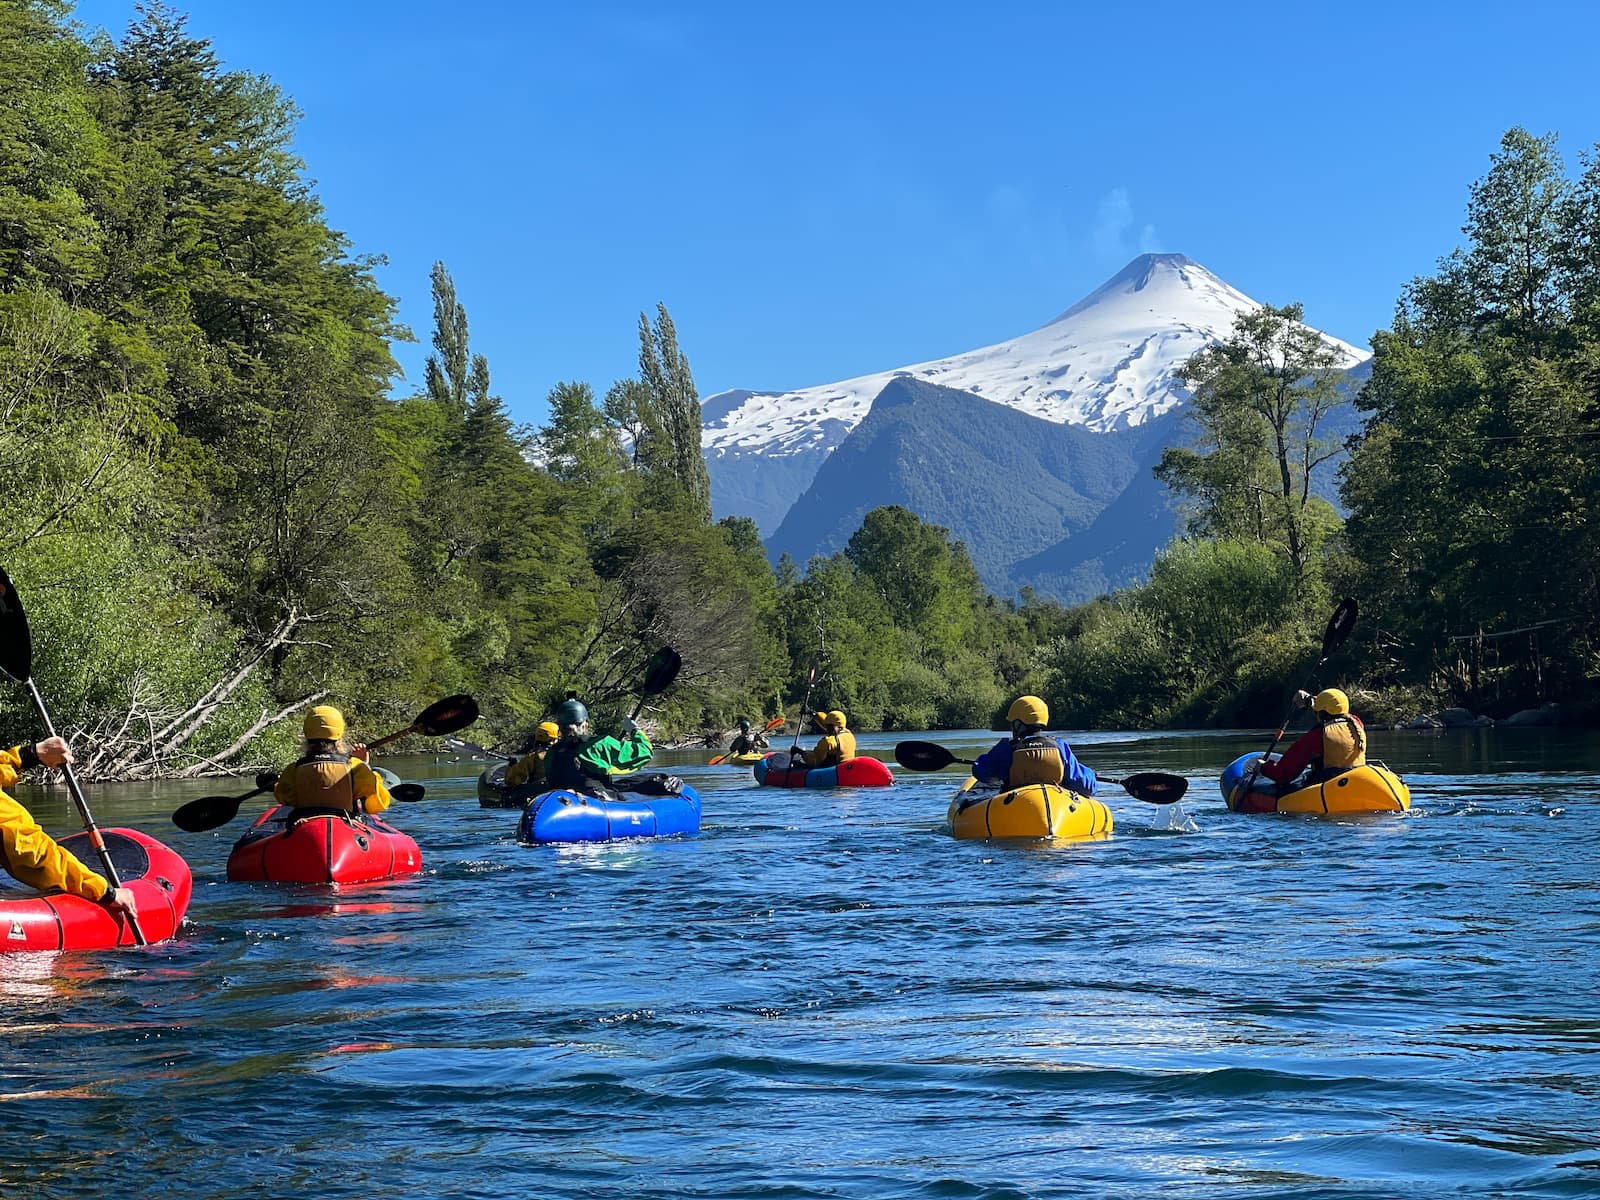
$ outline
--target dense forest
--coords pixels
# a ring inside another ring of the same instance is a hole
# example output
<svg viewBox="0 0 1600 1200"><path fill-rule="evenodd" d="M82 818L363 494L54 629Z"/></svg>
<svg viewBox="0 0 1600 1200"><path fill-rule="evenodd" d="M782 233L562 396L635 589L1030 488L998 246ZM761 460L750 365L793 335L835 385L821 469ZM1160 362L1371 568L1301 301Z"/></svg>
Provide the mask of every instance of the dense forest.
<svg viewBox="0 0 1600 1200"><path fill-rule="evenodd" d="M1243 317L1232 338L1188 363L1195 443L1169 453L1158 473L1188 505L1189 527L1140 586L1071 610L1032 595L1006 601L985 593L964 547L903 508L874 510L839 555L772 567L752 520L712 521L695 380L667 306L641 297L638 373L604 387L571 380L550 391L545 425L517 428L471 340L467 306L443 263L434 267L432 351L421 390L403 386L390 346L409 334L348 236L331 229L292 147L297 110L268 78L225 68L175 11L152 3L118 40L86 37L58 0L0 4L0 559L22 589L35 628L35 675L95 778L201 774L284 758L306 706L329 698L369 732L401 728L433 698L469 690L486 713L477 740L515 743L570 689L608 718L623 709L651 651L671 643L686 666L649 721L664 736L720 735L736 717L794 712L814 663L813 705L847 710L856 728L988 727L1019 690L1045 694L1064 728L1275 720L1337 594L1359 595L1367 616L1329 675L1349 681L1363 711L1401 713L1455 701L1497 712L1553 697L1588 704L1598 679L1596 502L1600 478L1600 166L1588 155L1571 178L1551 139L1511 131L1470 193L1465 245L1405 292L1358 400L1370 422L1348 447L1319 433L1337 378L1288 305ZM1310 469L1343 450L1343 513L1311 493ZM37 732L19 688L2 689L0 713L12 742Z"/></svg>

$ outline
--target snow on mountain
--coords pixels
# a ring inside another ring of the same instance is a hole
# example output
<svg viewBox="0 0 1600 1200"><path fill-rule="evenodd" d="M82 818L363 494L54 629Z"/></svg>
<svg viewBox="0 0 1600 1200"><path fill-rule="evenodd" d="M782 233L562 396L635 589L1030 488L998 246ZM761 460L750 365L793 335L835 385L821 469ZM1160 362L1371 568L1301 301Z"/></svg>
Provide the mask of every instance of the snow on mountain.
<svg viewBox="0 0 1600 1200"><path fill-rule="evenodd" d="M708 398L702 406L703 444L711 476L716 515L753 515L764 532L772 532L828 455L865 416L876 396L894 376L909 375L970 393L1048 421L1100 431L1133 428L1181 404L1186 394L1172 373L1197 350L1228 335L1236 316L1260 305L1181 253L1140 255L1091 294L1042 327L1011 340L953 356L831 384L784 392L729 391ZM1349 367L1368 357L1353 346L1324 334Z"/></svg>

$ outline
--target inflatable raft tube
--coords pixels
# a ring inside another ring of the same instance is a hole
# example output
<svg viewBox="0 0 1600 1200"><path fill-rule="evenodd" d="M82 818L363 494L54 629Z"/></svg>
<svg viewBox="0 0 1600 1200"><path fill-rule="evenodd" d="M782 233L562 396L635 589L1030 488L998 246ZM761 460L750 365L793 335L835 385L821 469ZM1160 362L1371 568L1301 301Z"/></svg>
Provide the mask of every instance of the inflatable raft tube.
<svg viewBox="0 0 1600 1200"><path fill-rule="evenodd" d="M567 790L548 791L535 797L525 808L518 827L518 840L524 844L592 843L641 838L692 836L699 832L702 812L701 798L692 786L684 782L679 795L649 796L623 793L618 799L602 799Z"/></svg>
<svg viewBox="0 0 1600 1200"><path fill-rule="evenodd" d="M975 779L969 779L952 800L946 816L953 836L959 839L1024 838L1049 838L1085 840L1108 838L1113 830L1113 815L1105 803L1056 785L1034 784L999 792L981 791Z"/></svg>
<svg viewBox="0 0 1600 1200"><path fill-rule="evenodd" d="M1243 785L1253 763L1262 755L1251 751L1230 763L1222 773L1220 786L1223 796L1230 810L1253 814L1278 812L1311 815L1341 815L1404 812L1410 809L1410 792L1405 782L1380 763L1373 762L1348 770L1317 783L1278 796L1278 785L1258 774L1252 791L1244 793Z"/></svg>
<svg viewBox="0 0 1600 1200"><path fill-rule="evenodd" d="M413 839L373 814L357 819L343 814L316 815L304 818L291 827L287 821L293 809L278 805L266 811L234 846L227 862L228 880L330 884L368 883L419 873L423 865L419 847Z"/></svg>
<svg viewBox="0 0 1600 1200"><path fill-rule="evenodd" d="M487 769L478 776L477 789L480 808L520 808L537 793L534 788L525 785L517 788L509 788L505 782L506 771L511 764L501 763Z"/></svg>
<svg viewBox="0 0 1600 1200"><path fill-rule="evenodd" d="M136 944L130 925L101 904L59 892L43 894L27 889L0 888L0 952L89 950ZM169 847L136 829L108 828L101 832L123 885L134 892L139 926L150 944L172 938L183 919L191 896L191 872L184 859ZM61 845L92 868L99 870L99 858L86 831L61 839Z"/></svg>
<svg viewBox="0 0 1600 1200"><path fill-rule="evenodd" d="M789 755L786 750L764 756L753 768L755 780L763 786L796 788L879 787L893 784L893 776L886 764L874 758L860 757L846 759L832 767L806 769L789 767Z"/></svg>

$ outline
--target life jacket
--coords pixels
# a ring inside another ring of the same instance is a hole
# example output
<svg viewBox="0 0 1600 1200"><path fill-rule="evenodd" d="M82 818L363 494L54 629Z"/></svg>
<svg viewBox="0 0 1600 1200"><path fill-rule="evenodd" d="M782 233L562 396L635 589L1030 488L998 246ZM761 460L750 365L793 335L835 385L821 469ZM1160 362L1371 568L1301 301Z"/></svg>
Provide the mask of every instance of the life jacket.
<svg viewBox="0 0 1600 1200"><path fill-rule="evenodd" d="M1324 778L1366 764L1365 743L1362 727L1354 717L1347 714L1334 717L1322 726L1322 755L1312 761L1313 778L1320 777Z"/></svg>
<svg viewBox="0 0 1600 1200"><path fill-rule="evenodd" d="M585 792L592 786L590 778L582 771L578 758L589 745L588 740L574 737L557 742L544 753L544 781L549 790L563 790Z"/></svg>
<svg viewBox="0 0 1600 1200"><path fill-rule="evenodd" d="M1038 733L1013 743L1011 763L1007 783L1012 788L1033 784L1061 786L1065 778L1065 763L1056 739L1044 733Z"/></svg>
<svg viewBox="0 0 1600 1200"><path fill-rule="evenodd" d="M824 768L837 765L846 759L856 757L856 742L854 734L846 728L836 732L825 735L810 752L805 755L805 764L810 769Z"/></svg>
<svg viewBox="0 0 1600 1200"><path fill-rule="evenodd" d="M545 778L544 763L548 753L545 748L531 752L508 768L505 777L506 784L510 787L541 784Z"/></svg>
<svg viewBox="0 0 1600 1200"><path fill-rule="evenodd" d="M289 803L296 810L310 808L332 809L354 814L359 811L354 784L354 773L348 753L331 752L303 757L291 766L293 790Z"/></svg>

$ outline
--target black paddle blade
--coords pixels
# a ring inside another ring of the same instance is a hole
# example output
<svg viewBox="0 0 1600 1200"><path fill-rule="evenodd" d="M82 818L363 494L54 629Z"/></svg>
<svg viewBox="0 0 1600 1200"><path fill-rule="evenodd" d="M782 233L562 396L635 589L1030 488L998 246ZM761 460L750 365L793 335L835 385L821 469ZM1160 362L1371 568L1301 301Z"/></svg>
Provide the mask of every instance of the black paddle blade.
<svg viewBox="0 0 1600 1200"><path fill-rule="evenodd" d="M258 788L252 791L236 797L212 796L192 801L182 806L172 814L172 822L179 828L187 832L202 832L217 828L236 818L243 801L267 789Z"/></svg>
<svg viewBox="0 0 1600 1200"><path fill-rule="evenodd" d="M1337 607L1331 617L1324 634L1321 652L1321 659L1326 660L1346 639L1356 624L1359 608L1357 601L1353 598L1345 598Z"/></svg>
<svg viewBox="0 0 1600 1200"><path fill-rule="evenodd" d="M957 762L970 763L971 760L960 759L946 748L934 743L922 741L903 741L896 744L894 754L898 764L908 769L918 771L937 771Z"/></svg>
<svg viewBox="0 0 1600 1200"><path fill-rule="evenodd" d="M1170 774L1150 772L1137 774L1120 781L1127 792L1136 799L1153 804L1162 805L1174 803L1182 799L1188 787L1188 779Z"/></svg>
<svg viewBox="0 0 1600 1200"><path fill-rule="evenodd" d="M402 783L391 789L391 797L398 802L414 802L422 800L426 792L422 785L414 783Z"/></svg>
<svg viewBox="0 0 1600 1200"><path fill-rule="evenodd" d="M658 694L666 689L677 676L681 667L681 659L678 653L670 647L663 647L650 660L647 668L646 677L641 689L641 696L648 696Z"/></svg>
<svg viewBox="0 0 1600 1200"><path fill-rule="evenodd" d="M0 567L0 670L17 682L22 682L31 677L31 664L32 654L31 635L22 602L8 574Z"/></svg>
<svg viewBox="0 0 1600 1200"><path fill-rule="evenodd" d="M427 736L438 736L455 732L470 726L479 718L479 708L473 696L466 694L457 694L445 698L432 704L419 715L413 724L414 730Z"/></svg>

